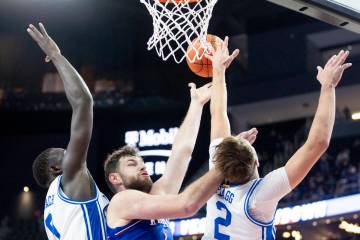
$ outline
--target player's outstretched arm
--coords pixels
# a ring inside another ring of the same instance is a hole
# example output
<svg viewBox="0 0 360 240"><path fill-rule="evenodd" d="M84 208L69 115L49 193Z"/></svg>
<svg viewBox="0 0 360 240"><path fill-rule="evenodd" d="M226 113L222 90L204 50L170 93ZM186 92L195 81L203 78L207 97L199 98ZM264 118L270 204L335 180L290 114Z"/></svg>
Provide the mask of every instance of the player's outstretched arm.
<svg viewBox="0 0 360 240"><path fill-rule="evenodd" d="M107 213L107 218L109 226L116 226L117 223L123 219L127 220L136 219L150 219L173 218L179 218L188 217L194 215L216 191L219 185L223 180L222 174L215 169L213 169L186 188L181 194L175 195L153 195L133 190L126 190L115 195L110 202Z"/></svg>
<svg viewBox="0 0 360 240"><path fill-rule="evenodd" d="M227 114L227 93L225 77L225 72L228 67L235 58L239 53L239 50L237 49L229 56L228 43L228 37L226 37L224 41L217 44L216 50L211 47L211 55L206 55L206 57L212 61L213 71L213 78L212 82L213 86L213 93L211 97L210 112L211 110L211 140L227 137L231 135L230 125L229 120Z"/></svg>
<svg viewBox="0 0 360 240"><path fill-rule="evenodd" d="M63 161L63 173L62 184L65 184L70 181L82 170L86 174L86 164L87 152L92 133L93 121L93 102L91 94L83 79L74 68L61 53L60 50L56 44L47 33L42 23L39 24L40 32L34 25L29 25L27 30L30 35L45 53L47 62L52 61L59 73L64 84L65 92L72 108L71 135Z"/></svg>
<svg viewBox="0 0 360 240"><path fill-rule="evenodd" d="M295 187L303 180L310 170L320 157L327 149L330 141L335 119L335 106L336 108L335 99L335 88L341 80L344 71L351 66L351 63L345 63L345 62L350 52L341 50L338 54L331 57L326 64L324 68L317 66L318 72L317 78L321 85L320 97L318 106L309 134L308 138L305 143L290 159L285 166L286 173L287 173L290 185L293 189Z"/></svg>
<svg viewBox="0 0 360 240"><path fill-rule="evenodd" d="M211 83L205 85L199 88L198 89L194 83L189 83L191 99L189 108L185 118L175 138L172 149L170 158L168 160L164 174L159 180L154 183L151 192L153 194L177 194L180 189L187 170L188 166L196 141L200 125L203 106L210 100L211 94Z"/></svg>

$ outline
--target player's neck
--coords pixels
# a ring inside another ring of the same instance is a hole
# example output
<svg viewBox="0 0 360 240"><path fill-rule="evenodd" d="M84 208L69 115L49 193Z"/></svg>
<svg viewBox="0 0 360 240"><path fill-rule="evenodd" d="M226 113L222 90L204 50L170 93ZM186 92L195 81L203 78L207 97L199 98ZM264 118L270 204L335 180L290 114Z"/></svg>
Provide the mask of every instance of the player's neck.
<svg viewBox="0 0 360 240"><path fill-rule="evenodd" d="M250 181L256 179L260 178L259 175L259 174L257 167L254 171L253 175L251 176Z"/></svg>

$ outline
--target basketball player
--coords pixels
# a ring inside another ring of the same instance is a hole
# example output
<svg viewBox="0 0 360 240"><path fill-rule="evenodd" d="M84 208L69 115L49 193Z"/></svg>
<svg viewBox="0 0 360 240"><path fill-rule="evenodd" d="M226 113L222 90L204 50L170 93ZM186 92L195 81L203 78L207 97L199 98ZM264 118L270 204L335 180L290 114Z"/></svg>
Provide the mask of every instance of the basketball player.
<svg viewBox="0 0 360 240"><path fill-rule="evenodd" d="M110 188L115 194L111 200L107 210L108 240L169 240L173 239L172 234L168 226L168 222L167 218L177 218L190 216L196 213L216 191L223 178L221 173L214 169L192 184L182 193L178 194L187 169L188 165L196 140L199 128L203 106L210 99L211 91L211 86L208 84L196 90L195 84L190 84L191 103L187 114L175 138L171 155L167 163L164 175L157 181L154 184L146 171L143 159L138 155L138 151L130 146L123 147L109 155L106 161L104 167L106 178Z"/></svg>
<svg viewBox="0 0 360 240"><path fill-rule="evenodd" d="M217 193L208 202L207 206L206 229L203 238L207 240L211 239L226 240L232 239L243 240L275 239L275 229L273 225L274 217L278 201L287 194L300 183L323 153L327 150L331 136L335 117L335 88L340 82L343 72L352 65L345 62L348 56L349 51L341 51L329 59L324 68L318 67L317 79L321 85L319 104L306 142L290 159L284 167L274 170L263 178L259 178L258 168L259 164L256 152L249 141L242 138L231 136L229 121L227 115L227 96L225 78L226 60L228 56L227 41L227 37L221 47L213 51L213 56L206 56L213 62L213 93L211 99L211 139L210 152L211 160L210 165L215 164L216 168L223 172L226 184L220 186ZM252 129L248 134L256 136L256 129Z"/></svg>
<svg viewBox="0 0 360 240"><path fill-rule="evenodd" d="M50 240L68 240L72 239L77 240L106 240L106 227L104 214L103 210L108 203L107 199L98 189L86 165L87 152L92 133L93 123L93 100L90 92L82 78L61 53L57 45L48 35L43 25L39 24L40 32L34 25L29 25L27 30L30 35L37 43L46 55L46 62L52 61L58 71L63 82L66 95L72 108L71 133L70 140L66 149L56 148L50 148L45 150L37 157L33 163L33 174L36 181L41 187L48 188L47 196L45 201L44 222L47 235Z"/></svg>

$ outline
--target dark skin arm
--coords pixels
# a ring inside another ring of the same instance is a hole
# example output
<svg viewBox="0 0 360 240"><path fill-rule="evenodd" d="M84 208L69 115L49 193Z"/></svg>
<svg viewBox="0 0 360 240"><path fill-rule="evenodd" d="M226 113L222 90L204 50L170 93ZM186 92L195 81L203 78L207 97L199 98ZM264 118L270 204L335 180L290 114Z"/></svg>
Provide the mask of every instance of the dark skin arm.
<svg viewBox="0 0 360 240"><path fill-rule="evenodd" d="M87 169L86 163L88 147L91 139L93 124L93 102L91 94L83 79L76 70L61 53L59 48L47 33L43 25L39 24L40 32L34 25L29 25L27 30L30 35L37 43L47 56L45 60L49 63L51 60L59 73L64 85L65 92L68 100L72 108L71 131L70 138L62 163L62 188L66 195L72 199L77 200L87 200L95 195L93 180Z"/></svg>

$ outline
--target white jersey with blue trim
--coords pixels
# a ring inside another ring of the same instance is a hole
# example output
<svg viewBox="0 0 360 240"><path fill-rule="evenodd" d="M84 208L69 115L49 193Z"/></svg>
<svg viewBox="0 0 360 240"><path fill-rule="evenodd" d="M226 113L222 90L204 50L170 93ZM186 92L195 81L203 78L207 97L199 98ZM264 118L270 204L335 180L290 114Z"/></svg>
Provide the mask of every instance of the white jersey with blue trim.
<svg viewBox="0 0 360 240"><path fill-rule="evenodd" d="M217 194L213 195L211 199L207 202L206 226L203 240L271 240L275 239L275 228L273 224L274 217L277 205L279 200L292 190L291 189L286 172L283 167L271 172L262 179L261 178L252 180L242 185L228 185L222 184L218 189ZM210 159L212 159L216 146L221 142L221 139L213 142L210 146Z"/></svg>
<svg viewBox="0 0 360 240"><path fill-rule="evenodd" d="M50 184L45 201L44 220L45 229L49 240L106 240L106 225L104 211L109 202L105 195L101 193L96 186L96 197L86 201L75 201L70 199L65 195L60 186L61 180L61 176L59 176Z"/></svg>

